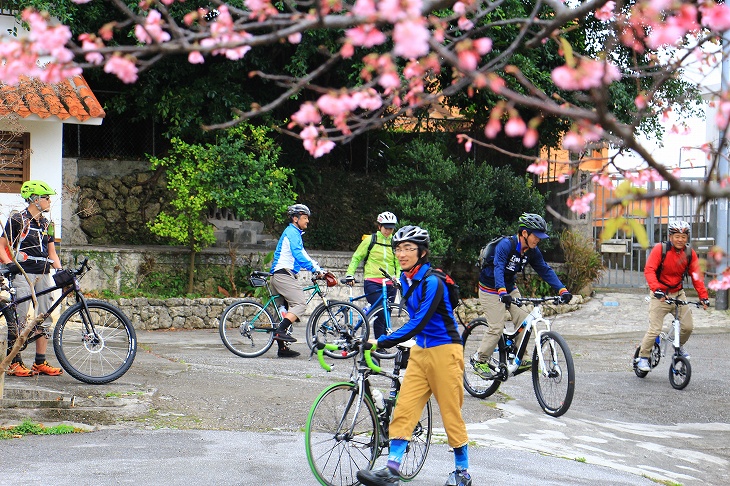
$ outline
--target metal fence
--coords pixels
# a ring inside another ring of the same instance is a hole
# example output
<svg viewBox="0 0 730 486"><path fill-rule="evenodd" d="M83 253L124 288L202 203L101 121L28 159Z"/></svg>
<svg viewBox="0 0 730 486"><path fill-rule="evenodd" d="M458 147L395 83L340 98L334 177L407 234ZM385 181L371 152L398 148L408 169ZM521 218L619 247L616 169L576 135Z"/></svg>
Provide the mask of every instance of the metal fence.
<svg viewBox="0 0 730 486"><path fill-rule="evenodd" d="M668 223L676 221L687 221L691 226L691 244L701 258L705 255L716 239L717 204L713 202L700 206L698 199L687 195L680 195L660 199L652 202L629 202L627 206L618 207L606 212L600 208L593 216L593 235L598 242L608 219L620 215L637 221L645 227L649 240L649 248L643 248L634 236L621 229L611 239L601 241L599 250L606 270L597 285L602 287L627 288L640 288L646 285L643 271L649 253L655 244L668 239ZM596 208L604 207L605 201L615 197L613 189L596 187ZM692 184L702 184L703 178L687 178L682 181ZM658 184L650 189L662 189ZM615 182L615 187L622 181Z"/></svg>

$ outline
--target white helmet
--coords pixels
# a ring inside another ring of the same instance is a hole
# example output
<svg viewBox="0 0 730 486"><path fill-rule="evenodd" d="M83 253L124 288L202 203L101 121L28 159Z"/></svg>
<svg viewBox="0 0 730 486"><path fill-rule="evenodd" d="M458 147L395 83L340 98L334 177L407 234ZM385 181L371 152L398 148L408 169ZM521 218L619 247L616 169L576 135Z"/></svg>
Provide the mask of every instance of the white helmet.
<svg viewBox="0 0 730 486"><path fill-rule="evenodd" d="M396 215L391 212L386 211L381 213L377 217L377 223L386 227L390 228L394 228L398 221Z"/></svg>
<svg viewBox="0 0 730 486"><path fill-rule="evenodd" d="M669 223L668 227L668 231L669 235L678 233L682 233L690 235L690 225L685 221L680 221L676 222Z"/></svg>
<svg viewBox="0 0 730 486"><path fill-rule="evenodd" d="M295 216L299 216L303 214L308 215L306 216L311 216L311 211L306 205L302 204L295 204L288 207L287 213L290 218Z"/></svg>

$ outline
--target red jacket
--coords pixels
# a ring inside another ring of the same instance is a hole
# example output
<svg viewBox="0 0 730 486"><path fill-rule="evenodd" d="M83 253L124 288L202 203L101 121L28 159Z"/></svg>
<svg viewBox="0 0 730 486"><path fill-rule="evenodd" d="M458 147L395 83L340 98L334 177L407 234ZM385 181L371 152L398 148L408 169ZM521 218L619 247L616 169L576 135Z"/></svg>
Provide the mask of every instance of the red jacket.
<svg viewBox="0 0 730 486"><path fill-rule="evenodd" d="M667 251L660 276L661 282L657 279L656 271L660 264L662 256L662 248L665 243L658 243L651 251L646 264L644 272L647 283L651 291L662 290L666 292L677 292L683 288L683 277L688 264L685 249L677 250L673 247ZM688 272L694 287L698 294L700 299L708 299L708 293L704 284L704 277L695 251L692 248L692 257Z"/></svg>

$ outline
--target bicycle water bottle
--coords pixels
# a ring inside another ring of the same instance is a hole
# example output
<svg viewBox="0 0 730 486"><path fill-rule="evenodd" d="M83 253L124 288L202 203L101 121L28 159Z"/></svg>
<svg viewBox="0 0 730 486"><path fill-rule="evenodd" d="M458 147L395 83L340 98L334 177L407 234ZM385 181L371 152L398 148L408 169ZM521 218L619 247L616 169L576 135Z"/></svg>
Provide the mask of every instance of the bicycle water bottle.
<svg viewBox="0 0 730 486"><path fill-rule="evenodd" d="M279 307L279 313L283 319L287 311L287 308L283 305Z"/></svg>
<svg viewBox="0 0 730 486"><path fill-rule="evenodd" d="M367 315L370 309L370 305L368 304L366 304L362 309L362 313L366 315Z"/></svg>
<svg viewBox="0 0 730 486"><path fill-rule="evenodd" d="M373 389L371 393L372 398L375 406L378 412L382 412L385 407L384 397L382 393L379 389Z"/></svg>

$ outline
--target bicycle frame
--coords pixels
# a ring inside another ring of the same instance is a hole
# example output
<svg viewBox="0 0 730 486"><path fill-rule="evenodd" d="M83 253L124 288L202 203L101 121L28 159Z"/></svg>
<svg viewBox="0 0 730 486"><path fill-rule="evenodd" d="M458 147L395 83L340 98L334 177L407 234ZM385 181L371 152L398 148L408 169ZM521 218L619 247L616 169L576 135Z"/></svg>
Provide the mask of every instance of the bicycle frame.
<svg viewBox="0 0 730 486"><path fill-rule="evenodd" d="M75 277L73 286L67 286L60 297L56 299L46 313L37 316L37 318L42 318L41 323L45 321L53 312L70 294L74 293L77 302L83 302L85 312L88 313L88 308L85 300L80 291L80 287ZM11 311L14 323L18 323L17 310L17 305L26 302L33 300L32 294L19 298L15 298L15 293L13 290L11 300L0 307L0 313L6 316L6 321L10 322L7 318L7 313ZM29 344L37 340L44 335L49 336L46 332L40 333L34 330L35 334L29 336L21 348L21 352ZM54 286L42 291L35 293L36 298L42 296L46 295L62 288L55 284ZM89 322L87 315L82 315L83 322L87 332L93 332L96 337L93 323ZM13 285L8 278L8 286Z"/></svg>
<svg viewBox="0 0 730 486"><path fill-rule="evenodd" d="M273 294L270 287L268 279L266 282L266 288L269 298L266 302L262 304L263 310L267 309L272 304L280 322L284 318L280 311L279 306L276 305L277 299L284 298L279 294ZM322 296L323 301L326 305L326 301L317 281L312 284L303 288L304 293L311 291L311 292L306 302L308 305L314 298L316 294ZM259 314L254 317L254 320L258 318Z"/></svg>

